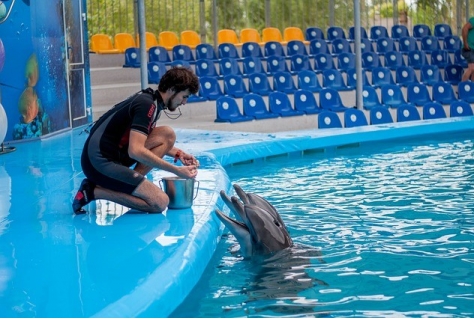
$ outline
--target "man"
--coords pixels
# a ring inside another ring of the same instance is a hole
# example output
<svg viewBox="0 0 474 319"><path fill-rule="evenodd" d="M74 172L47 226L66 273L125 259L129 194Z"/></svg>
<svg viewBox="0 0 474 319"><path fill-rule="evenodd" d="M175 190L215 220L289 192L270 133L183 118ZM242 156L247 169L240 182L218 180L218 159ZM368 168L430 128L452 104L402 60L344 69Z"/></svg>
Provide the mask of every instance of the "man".
<svg viewBox="0 0 474 319"><path fill-rule="evenodd" d="M468 67L464 73L462 77L462 81L466 81L470 79L474 82L474 17L471 17L468 22L464 25L462 29L462 33L463 47L461 53L468 63Z"/></svg>
<svg viewBox="0 0 474 319"><path fill-rule="evenodd" d="M160 80L157 92L149 88L132 96L116 105L102 116L93 126L85 143L81 159L81 165L86 178L82 182L72 204L73 210L76 214L85 212L82 207L96 199L104 199L112 201L130 208L152 213L158 213L164 211L169 203L169 198L162 190L144 177L153 167L171 172L182 178L195 178L199 164L195 157L175 147L176 136L174 130L167 126L155 126L161 112L168 110L172 112L187 102L188 97L198 91L199 83L197 76L189 68L176 67L167 71ZM166 155L174 157L174 162L181 161L183 165L177 166L162 159Z"/></svg>

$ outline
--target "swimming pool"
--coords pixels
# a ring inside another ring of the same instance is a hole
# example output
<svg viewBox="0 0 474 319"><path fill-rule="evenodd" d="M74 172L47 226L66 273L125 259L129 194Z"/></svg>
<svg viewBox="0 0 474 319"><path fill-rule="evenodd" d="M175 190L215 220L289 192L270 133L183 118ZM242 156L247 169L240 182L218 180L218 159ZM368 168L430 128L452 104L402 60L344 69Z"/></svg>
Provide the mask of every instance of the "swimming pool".
<svg viewBox="0 0 474 319"><path fill-rule="evenodd" d="M169 212L161 215L133 214L122 208L102 202L91 208L91 213L74 219L71 213L71 200L83 177L80 165L80 154L86 135L80 135L81 128L25 143L17 143L15 152L0 157L0 314L6 317L135 317L143 316L167 317L185 298L197 282L214 253L223 227L212 211L223 204L219 199L218 191L230 187L228 177L222 168L238 162L261 162L277 155L299 157L308 151L329 153L354 144L417 136L427 136L434 133L449 134L463 131L472 132L474 128L474 117L467 117L363 127L350 129L312 130L267 134L177 129L177 145L197 155L203 164L198 177L203 183L192 209ZM153 173L148 177L158 184L160 173Z"/></svg>

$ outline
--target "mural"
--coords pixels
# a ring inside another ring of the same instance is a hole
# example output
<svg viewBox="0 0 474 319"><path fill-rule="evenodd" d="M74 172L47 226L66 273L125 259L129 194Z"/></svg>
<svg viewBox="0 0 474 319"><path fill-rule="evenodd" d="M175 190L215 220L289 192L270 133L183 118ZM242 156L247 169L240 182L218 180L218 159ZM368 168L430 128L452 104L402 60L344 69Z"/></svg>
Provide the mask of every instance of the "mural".
<svg viewBox="0 0 474 319"><path fill-rule="evenodd" d="M0 101L6 113L8 126L5 141L34 138L63 129L72 127L68 93L68 59L66 49L66 37L64 27L63 0L50 0L46 6L40 1L18 0L0 0ZM78 0L65 0L69 8L70 2ZM81 111L85 106L80 105Z"/></svg>

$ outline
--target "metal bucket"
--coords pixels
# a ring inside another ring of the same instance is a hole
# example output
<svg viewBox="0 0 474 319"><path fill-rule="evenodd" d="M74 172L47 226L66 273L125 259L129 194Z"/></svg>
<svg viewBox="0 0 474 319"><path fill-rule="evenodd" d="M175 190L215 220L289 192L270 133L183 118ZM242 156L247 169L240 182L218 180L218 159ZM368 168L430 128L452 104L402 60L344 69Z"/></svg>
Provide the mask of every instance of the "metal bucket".
<svg viewBox="0 0 474 319"><path fill-rule="evenodd" d="M193 201L197 195L199 188L199 182L194 179L186 179L174 176L170 177L165 177L160 180L160 185L169 198L169 203L168 208L173 209L183 209L192 207ZM194 186L197 182L197 188L194 194Z"/></svg>

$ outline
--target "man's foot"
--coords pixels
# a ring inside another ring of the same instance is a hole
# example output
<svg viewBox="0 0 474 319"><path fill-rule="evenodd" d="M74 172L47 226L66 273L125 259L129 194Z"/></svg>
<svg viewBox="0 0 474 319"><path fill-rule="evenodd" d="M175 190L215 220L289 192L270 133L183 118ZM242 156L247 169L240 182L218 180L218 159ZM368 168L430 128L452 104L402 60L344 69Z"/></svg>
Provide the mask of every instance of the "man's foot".
<svg viewBox="0 0 474 319"><path fill-rule="evenodd" d="M95 185L86 178L82 182L79 189L74 198L72 206L74 213L79 214L81 214L86 213L84 212L86 211L81 208L94 200L94 195L93 193Z"/></svg>

